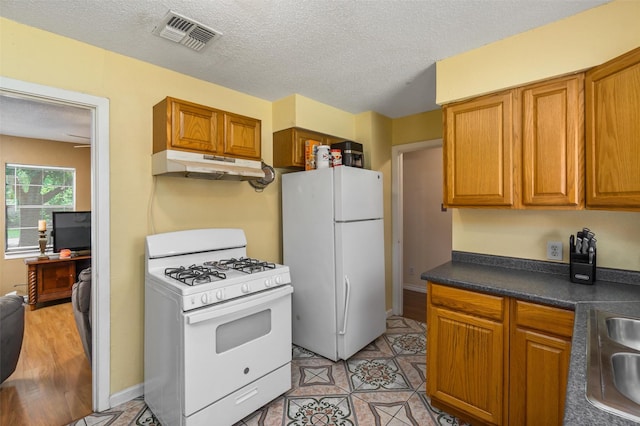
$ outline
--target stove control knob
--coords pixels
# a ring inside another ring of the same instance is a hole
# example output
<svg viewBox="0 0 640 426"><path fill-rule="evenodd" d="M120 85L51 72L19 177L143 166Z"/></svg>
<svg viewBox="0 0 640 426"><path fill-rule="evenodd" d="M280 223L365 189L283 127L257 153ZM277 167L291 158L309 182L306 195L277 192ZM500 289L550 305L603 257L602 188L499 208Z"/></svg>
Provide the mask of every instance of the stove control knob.
<svg viewBox="0 0 640 426"><path fill-rule="evenodd" d="M216 298L219 300L223 300L224 298L224 291L222 290L218 290L216 293Z"/></svg>
<svg viewBox="0 0 640 426"><path fill-rule="evenodd" d="M282 284L282 277L280 276L276 276L275 280L276 284Z"/></svg>
<svg viewBox="0 0 640 426"><path fill-rule="evenodd" d="M208 302L208 296L205 292L203 295L202 293L201 300L203 304L207 304Z"/></svg>
<svg viewBox="0 0 640 426"><path fill-rule="evenodd" d="M272 282L270 278L266 278L264 283L265 287L269 288L270 286L271 288Z"/></svg>
<svg viewBox="0 0 640 426"><path fill-rule="evenodd" d="M248 293L250 290L249 284L247 283L243 283L241 287L241 291L244 293Z"/></svg>

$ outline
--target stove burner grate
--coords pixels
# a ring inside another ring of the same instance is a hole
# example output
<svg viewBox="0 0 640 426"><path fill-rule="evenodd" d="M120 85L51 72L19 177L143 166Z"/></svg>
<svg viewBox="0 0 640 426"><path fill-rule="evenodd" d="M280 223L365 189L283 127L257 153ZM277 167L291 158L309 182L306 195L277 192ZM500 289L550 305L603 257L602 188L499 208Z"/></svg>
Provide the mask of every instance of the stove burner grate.
<svg viewBox="0 0 640 426"><path fill-rule="evenodd" d="M276 264L263 261L257 259L241 257L240 259L231 258L218 261L212 261L204 262L204 265L211 266L219 270L227 270L231 269L250 274L256 272L260 272L276 268Z"/></svg>
<svg viewBox="0 0 640 426"><path fill-rule="evenodd" d="M187 285L193 286L194 285L212 282L226 279L226 275L214 269L204 266L192 265L188 267L183 266L168 268L165 269L165 275L177 280Z"/></svg>

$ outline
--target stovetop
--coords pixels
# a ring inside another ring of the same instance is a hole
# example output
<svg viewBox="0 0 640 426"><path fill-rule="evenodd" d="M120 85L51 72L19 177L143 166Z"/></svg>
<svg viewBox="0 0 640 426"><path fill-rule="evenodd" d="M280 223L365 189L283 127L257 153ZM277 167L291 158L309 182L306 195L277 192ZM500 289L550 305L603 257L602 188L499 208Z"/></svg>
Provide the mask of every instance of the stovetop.
<svg viewBox="0 0 640 426"><path fill-rule="evenodd" d="M184 311L222 303L291 283L290 271L287 266L247 257L246 238L242 229L209 228L180 231L151 235L146 237L145 276L145 285L161 288L164 293L176 299Z"/></svg>
<svg viewBox="0 0 640 426"><path fill-rule="evenodd" d="M263 272L276 269L276 264L251 258L242 257L237 259L235 258L212 261L206 261L202 264L192 264L188 266L168 267L164 271L164 275L174 279L184 284L193 286L227 279L227 272L237 271L247 274L251 274L259 272Z"/></svg>
<svg viewBox="0 0 640 426"><path fill-rule="evenodd" d="M184 311L225 302L230 300L271 289L291 282L290 273L287 266L251 258L243 257L213 260L203 260L207 255L200 254L196 256L175 259L172 264L159 265L148 267L147 272L147 281L149 285L161 286L173 294L179 299Z"/></svg>

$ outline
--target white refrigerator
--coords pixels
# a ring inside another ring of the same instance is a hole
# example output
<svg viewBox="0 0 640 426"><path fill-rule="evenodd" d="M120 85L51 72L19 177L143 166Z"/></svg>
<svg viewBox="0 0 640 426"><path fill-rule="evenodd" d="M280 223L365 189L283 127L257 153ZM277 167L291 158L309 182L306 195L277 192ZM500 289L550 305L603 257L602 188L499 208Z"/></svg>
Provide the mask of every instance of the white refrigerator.
<svg viewBox="0 0 640 426"><path fill-rule="evenodd" d="M292 342L331 360L347 359L384 333L386 326L382 173L374 171L344 166L282 175L283 263L289 266L294 290L292 301Z"/></svg>

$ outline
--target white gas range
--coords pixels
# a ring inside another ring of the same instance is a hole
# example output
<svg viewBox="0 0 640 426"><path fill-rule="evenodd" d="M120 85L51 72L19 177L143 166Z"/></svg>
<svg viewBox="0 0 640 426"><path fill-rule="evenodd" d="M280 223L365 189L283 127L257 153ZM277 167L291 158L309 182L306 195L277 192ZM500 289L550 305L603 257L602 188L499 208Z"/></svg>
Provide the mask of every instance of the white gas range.
<svg viewBox="0 0 640 426"><path fill-rule="evenodd" d="M145 401L163 425L231 425L290 389L291 335L291 277L287 266L246 257L246 239L243 230L213 228L181 231L148 236L146 240L145 303Z"/></svg>

